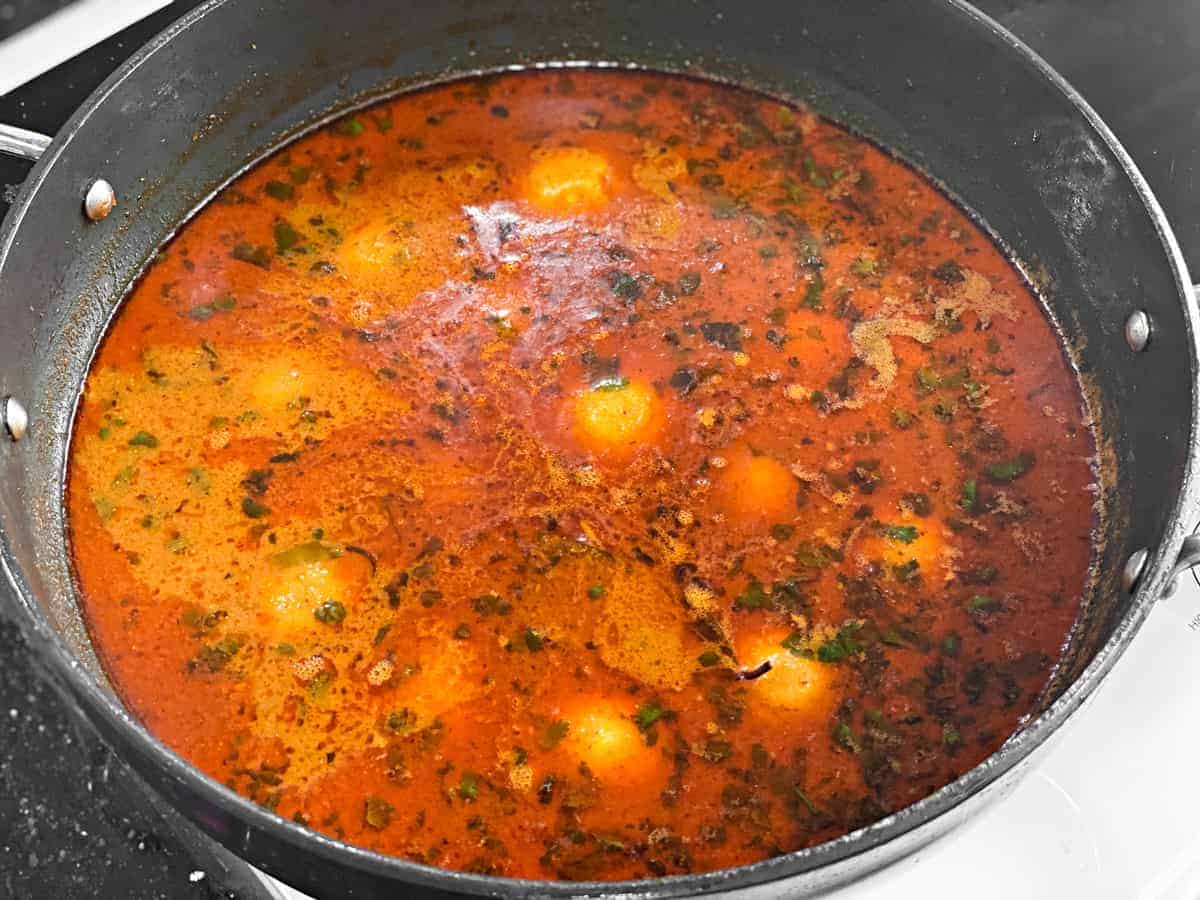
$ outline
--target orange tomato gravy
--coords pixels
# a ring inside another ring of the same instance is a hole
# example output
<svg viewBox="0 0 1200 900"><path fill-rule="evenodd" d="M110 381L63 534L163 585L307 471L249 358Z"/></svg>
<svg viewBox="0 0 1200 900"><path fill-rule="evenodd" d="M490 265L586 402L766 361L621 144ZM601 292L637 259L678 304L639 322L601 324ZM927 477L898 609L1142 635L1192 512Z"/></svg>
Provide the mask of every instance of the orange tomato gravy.
<svg viewBox="0 0 1200 900"><path fill-rule="evenodd" d="M736 866L829 840L922 798L992 754L1034 706L1075 619L1091 553L1094 448L1077 382L1038 299L987 236L925 180L872 145L801 109L714 83L641 73L581 71L466 80L401 96L338 121L284 148L227 187L168 244L126 300L90 371L74 431L67 497L74 563L92 636L120 696L157 736L204 771L280 815L361 846L442 867L554 880L639 878Z"/></svg>

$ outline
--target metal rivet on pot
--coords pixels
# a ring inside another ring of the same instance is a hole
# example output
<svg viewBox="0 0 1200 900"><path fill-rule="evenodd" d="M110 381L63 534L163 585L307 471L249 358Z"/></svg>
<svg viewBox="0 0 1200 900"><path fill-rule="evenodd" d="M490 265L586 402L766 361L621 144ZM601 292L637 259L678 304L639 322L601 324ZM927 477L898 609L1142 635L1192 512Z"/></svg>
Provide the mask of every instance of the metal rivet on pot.
<svg viewBox="0 0 1200 900"><path fill-rule="evenodd" d="M1124 333L1127 344L1133 352L1142 352L1150 342L1152 330L1152 323L1148 314L1142 310L1136 310L1130 314L1125 323Z"/></svg>
<svg viewBox="0 0 1200 900"><path fill-rule="evenodd" d="M15 398L10 396L5 398L3 406L3 419L6 431L13 441L18 441L24 437L28 429L28 416L24 406Z"/></svg>
<svg viewBox="0 0 1200 900"><path fill-rule="evenodd" d="M84 200L84 209L88 218L93 221L98 221L108 216L116 205L115 193L113 188L105 179L98 179L89 187Z"/></svg>
<svg viewBox="0 0 1200 900"><path fill-rule="evenodd" d="M1149 556L1148 549L1142 548L1132 553L1128 559L1122 571L1122 588L1127 594L1132 594L1136 589L1145 568Z"/></svg>

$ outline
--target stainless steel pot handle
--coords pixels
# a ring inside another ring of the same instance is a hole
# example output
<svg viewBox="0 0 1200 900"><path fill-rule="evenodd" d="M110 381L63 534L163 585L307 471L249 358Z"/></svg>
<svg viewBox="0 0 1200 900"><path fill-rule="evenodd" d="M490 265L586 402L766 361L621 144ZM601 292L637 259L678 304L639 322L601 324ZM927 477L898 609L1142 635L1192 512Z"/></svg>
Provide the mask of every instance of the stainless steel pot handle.
<svg viewBox="0 0 1200 900"><path fill-rule="evenodd" d="M13 126L0 124L0 153L32 161L36 161L50 145L52 138L37 132Z"/></svg>
<svg viewBox="0 0 1200 900"><path fill-rule="evenodd" d="M9 155L29 161L36 161L41 157L52 143L53 138L37 132L13 126L0 124L0 155ZM97 178L88 188L84 198L83 209L88 219L95 222L105 218L116 205L116 196L113 188L105 179Z"/></svg>
<svg viewBox="0 0 1200 900"><path fill-rule="evenodd" d="M1183 574L1200 566L1200 533L1187 536L1184 540L1175 563L1171 571L1168 584L1163 596L1169 596L1174 593L1179 579Z"/></svg>
<svg viewBox="0 0 1200 900"><path fill-rule="evenodd" d="M1169 597L1176 591L1179 578L1187 572L1200 568L1200 531L1185 537L1170 573L1162 596ZM1148 549L1142 548L1131 554L1126 563L1122 573L1122 586L1126 593L1132 594L1137 588L1144 573L1150 554Z"/></svg>

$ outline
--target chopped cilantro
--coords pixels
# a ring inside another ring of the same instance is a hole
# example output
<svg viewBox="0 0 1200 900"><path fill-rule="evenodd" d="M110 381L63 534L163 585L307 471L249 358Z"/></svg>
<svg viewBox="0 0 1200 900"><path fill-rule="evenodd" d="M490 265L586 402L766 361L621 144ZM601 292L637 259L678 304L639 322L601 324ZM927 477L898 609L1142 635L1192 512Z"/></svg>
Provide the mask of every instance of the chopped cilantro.
<svg viewBox="0 0 1200 900"><path fill-rule="evenodd" d="M985 595L978 594L971 597L966 606L967 610L972 613L992 611L998 607L999 603L995 598Z"/></svg>
<svg viewBox="0 0 1200 900"><path fill-rule="evenodd" d="M911 544L916 540L920 533L917 527L912 525L904 525L884 524L880 523L879 529L880 535L888 540L904 544Z"/></svg>
<svg viewBox="0 0 1200 900"><path fill-rule="evenodd" d="M347 612L345 606L340 601L329 599L324 601L314 609L313 614L318 621L324 624L336 625L342 622L346 617Z"/></svg>
<svg viewBox="0 0 1200 900"><path fill-rule="evenodd" d="M466 771L461 777L458 785L456 791L459 797L468 802L471 802L478 798L479 790L479 778L474 772Z"/></svg>
<svg viewBox="0 0 1200 900"><path fill-rule="evenodd" d="M987 467L987 475L993 480L1001 482L1011 482L1029 470L1033 464L1034 458L1032 452L1024 451L1012 459L993 464Z"/></svg>
<svg viewBox="0 0 1200 900"><path fill-rule="evenodd" d="M943 654L953 657L958 655L961 645L961 639L956 632L949 632L944 635L941 644L941 649Z"/></svg>
<svg viewBox="0 0 1200 900"><path fill-rule="evenodd" d="M914 374L914 379L919 393L924 394L930 393L937 389L941 384L941 380L935 371L928 367L919 367Z"/></svg>
<svg viewBox="0 0 1200 900"><path fill-rule="evenodd" d="M860 752L861 748L856 739L849 725L843 721L839 721L835 727L833 732L833 736L836 743L856 754Z"/></svg>
<svg viewBox="0 0 1200 900"><path fill-rule="evenodd" d="M863 648L855 636L861 627L856 623L849 623L840 629L834 638L824 643L818 648L817 655L818 660L824 663L836 663L851 657L860 652Z"/></svg>
<svg viewBox="0 0 1200 900"><path fill-rule="evenodd" d="M557 746L568 734L570 727L569 723L565 720L556 720L546 727L539 739L539 746L544 750L550 750Z"/></svg>
<svg viewBox="0 0 1200 900"><path fill-rule="evenodd" d="M268 515L271 509L249 496L245 496L241 502L241 508L245 516L256 519Z"/></svg>
<svg viewBox="0 0 1200 900"><path fill-rule="evenodd" d="M793 630L781 643L781 647L789 651L792 655L799 656L812 655L808 649L808 643L806 634L799 630Z"/></svg>
<svg viewBox="0 0 1200 900"><path fill-rule="evenodd" d="M284 253L294 248L302 239L301 234L289 223L283 220L278 220L274 227L274 237L277 253Z"/></svg>
<svg viewBox="0 0 1200 900"><path fill-rule="evenodd" d="M639 730L643 732L649 729L663 717L664 711L660 704L655 701L652 701L639 705L634 715L634 721Z"/></svg>
<svg viewBox="0 0 1200 900"><path fill-rule="evenodd" d="M820 272L816 272L806 286L803 298L801 302L801 306L808 309L819 310L823 309L822 296L825 285Z"/></svg>
<svg viewBox="0 0 1200 900"><path fill-rule="evenodd" d="M968 513L972 513L976 511L978 504L978 486L976 480L972 479L964 482L960 502L960 506Z"/></svg>
<svg viewBox="0 0 1200 900"><path fill-rule="evenodd" d="M527 627L523 633L522 638L525 647L531 652L536 652L541 650L546 646L547 638L532 627Z"/></svg>
<svg viewBox="0 0 1200 900"><path fill-rule="evenodd" d="M706 322L700 325L700 330L705 340L726 350L739 351L743 349L742 338L742 328L735 323L724 321Z"/></svg>
<svg viewBox="0 0 1200 900"><path fill-rule="evenodd" d="M733 606L734 610L755 610L768 608L770 604L770 597L765 591L764 587L759 581L752 581L741 594L735 600Z"/></svg>
<svg viewBox="0 0 1200 900"><path fill-rule="evenodd" d="M383 830L390 825L394 808L387 800L375 795L371 795L366 799L364 817L367 825L376 830Z"/></svg>
<svg viewBox="0 0 1200 900"><path fill-rule="evenodd" d="M292 184L282 181L272 180L267 182L264 188L265 193L274 199L282 201L292 200L294 193L294 188Z"/></svg>

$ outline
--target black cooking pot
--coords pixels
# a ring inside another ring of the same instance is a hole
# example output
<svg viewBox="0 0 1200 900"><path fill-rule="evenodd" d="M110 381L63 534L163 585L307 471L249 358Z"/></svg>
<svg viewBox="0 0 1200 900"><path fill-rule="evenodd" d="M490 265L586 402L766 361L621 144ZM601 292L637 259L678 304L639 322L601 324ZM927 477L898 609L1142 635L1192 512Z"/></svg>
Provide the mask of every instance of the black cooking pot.
<svg viewBox="0 0 1200 900"><path fill-rule="evenodd" d="M401 8L388 0L214 0L191 13L135 54L87 100L53 140L0 129L0 149L41 156L0 231L0 396L11 441L0 443L0 564L16 588L24 630L54 679L114 747L170 802L245 860L319 896L675 897L719 892L736 897L802 896L846 883L916 850L1010 789L1033 755L1080 708L1133 638L1152 604L1198 555L1182 517L1197 502L1197 314L1192 288L1174 238L1146 184L1112 134L1069 86L1025 46L971 7L951 0L855 2L578 2L565 6L528 0L450 0ZM78 612L65 539L63 496L65 458L75 405L93 353L124 294L160 245L214 192L277 145L343 111L399 89L481 70L589 63L703 74L800 101L875 140L935 179L975 214L1024 267L1064 335L1101 436L1102 502L1092 574L1077 627L1037 714L991 758L939 792L862 830L816 847L728 871L614 884L521 881L444 871L356 849L281 819L195 770L148 733L120 704L99 665ZM110 216L82 201L100 177L115 187L118 207Z"/></svg>

